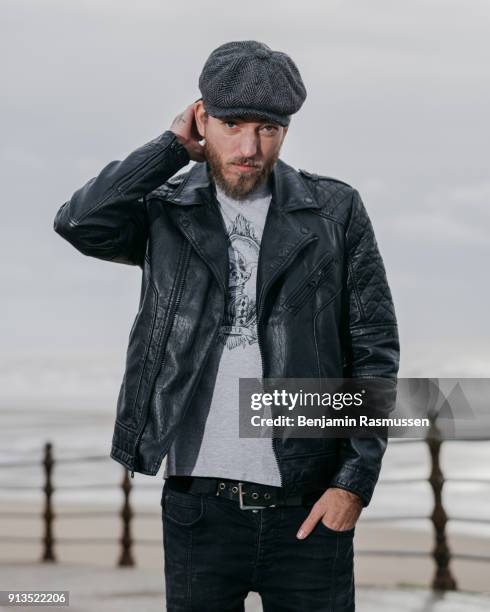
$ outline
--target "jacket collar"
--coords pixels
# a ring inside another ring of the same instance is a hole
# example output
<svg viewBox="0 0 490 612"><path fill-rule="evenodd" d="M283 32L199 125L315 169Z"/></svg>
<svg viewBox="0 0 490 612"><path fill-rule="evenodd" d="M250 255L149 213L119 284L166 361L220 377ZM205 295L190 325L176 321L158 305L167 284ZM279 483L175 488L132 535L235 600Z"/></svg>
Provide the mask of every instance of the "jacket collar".
<svg viewBox="0 0 490 612"><path fill-rule="evenodd" d="M319 208L319 204L308 190L303 180L293 168L278 159L273 169L271 179L272 199L267 216L262 238L257 273L257 305L259 316L268 290L276 278L287 269L300 251L319 237L301 215L288 214L295 210ZM223 221L217 207L210 204L215 198L206 163L196 163L175 190L173 194L165 194L166 201L179 205L168 208L167 212L211 270L225 294L228 288L229 264L228 248L229 240L224 230Z"/></svg>
<svg viewBox="0 0 490 612"><path fill-rule="evenodd" d="M308 208L321 208L306 186L298 172L280 159L278 159L271 173L271 184L273 200L278 208L287 212ZM195 163L195 164L172 194L165 198L170 202L184 206L206 204L207 196L211 196L213 187L209 174L207 162Z"/></svg>

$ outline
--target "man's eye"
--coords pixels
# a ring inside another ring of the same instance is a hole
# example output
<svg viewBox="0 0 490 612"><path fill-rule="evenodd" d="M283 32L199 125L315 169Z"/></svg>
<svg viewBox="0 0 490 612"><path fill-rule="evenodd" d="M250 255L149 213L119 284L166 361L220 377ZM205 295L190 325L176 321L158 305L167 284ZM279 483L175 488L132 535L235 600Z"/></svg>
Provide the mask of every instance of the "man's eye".
<svg viewBox="0 0 490 612"><path fill-rule="evenodd" d="M233 121L226 121L225 124L227 127L232 128L236 126L236 123Z"/></svg>
<svg viewBox="0 0 490 612"><path fill-rule="evenodd" d="M277 127L273 125L267 125L262 128L266 133L271 134L275 133L277 131Z"/></svg>

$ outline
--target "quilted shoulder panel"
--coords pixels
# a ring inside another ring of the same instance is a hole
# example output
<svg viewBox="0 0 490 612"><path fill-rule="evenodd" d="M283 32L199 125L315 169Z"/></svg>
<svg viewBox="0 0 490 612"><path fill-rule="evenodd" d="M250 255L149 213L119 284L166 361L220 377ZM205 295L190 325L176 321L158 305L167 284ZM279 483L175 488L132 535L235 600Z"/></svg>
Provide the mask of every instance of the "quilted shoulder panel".
<svg viewBox="0 0 490 612"><path fill-rule="evenodd" d="M322 212L333 220L342 224L346 223L350 215L350 209L354 190L352 186L345 182L335 178L323 175L314 174L299 168L299 173L308 182L308 186L312 191L315 198L322 205Z"/></svg>

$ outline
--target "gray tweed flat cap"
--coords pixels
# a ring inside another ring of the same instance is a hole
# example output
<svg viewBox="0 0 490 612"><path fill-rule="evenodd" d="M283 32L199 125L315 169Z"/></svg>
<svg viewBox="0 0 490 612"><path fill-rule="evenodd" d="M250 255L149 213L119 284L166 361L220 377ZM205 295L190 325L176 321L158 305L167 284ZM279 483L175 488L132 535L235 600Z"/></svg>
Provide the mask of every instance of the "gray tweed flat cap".
<svg viewBox="0 0 490 612"><path fill-rule="evenodd" d="M230 41L215 49L207 59L199 78L199 86L206 111L214 117L256 118L277 123L284 126L289 124L290 116L300 109L306 97L306 90L298 69L290 57L285 53L271 50L266 44L256 41Z"/></svg>

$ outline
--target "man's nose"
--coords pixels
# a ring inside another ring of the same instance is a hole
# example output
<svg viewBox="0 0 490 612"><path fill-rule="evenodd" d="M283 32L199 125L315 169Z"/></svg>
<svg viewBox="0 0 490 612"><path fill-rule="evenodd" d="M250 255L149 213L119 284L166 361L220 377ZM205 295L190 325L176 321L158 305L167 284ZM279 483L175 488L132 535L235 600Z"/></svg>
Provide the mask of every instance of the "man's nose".
<svg viewBox="0 0 490 612"><path fill-rule="evenodd" d="M240 143L239 148L241 157L250 158L254 157L257 153L258 149L258 144L256 135L243 135L241 139L240 138Z"/></svg>

